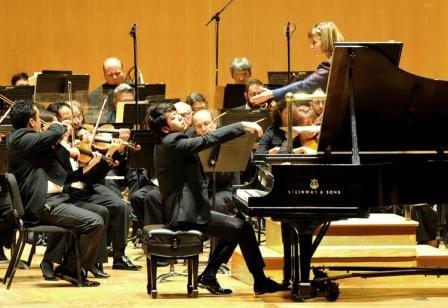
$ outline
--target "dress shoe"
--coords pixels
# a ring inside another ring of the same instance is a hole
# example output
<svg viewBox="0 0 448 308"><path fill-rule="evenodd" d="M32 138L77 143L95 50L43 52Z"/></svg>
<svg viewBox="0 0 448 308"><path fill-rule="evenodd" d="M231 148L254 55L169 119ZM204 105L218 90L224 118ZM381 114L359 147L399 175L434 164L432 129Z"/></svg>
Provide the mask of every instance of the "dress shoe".
<svg viewBox="0 0 448 308"><path fill-rule="evenodd" d="M110 276L110 275L104 272L102 264L97 264L88 270L93 274L93 276L96 278L109 278Z"/></svg>
<svg viewBox="0 0 448 308"><path fill-rule="evenodd" d="M55 273L53 269L53 265L51 261L43 259L40 264L40 269L41 267L42 274L45 280L55 280L57 279L55 275Z"/></svg>
<svg viewBox="0 0 448 308"><path fill-rule="evenodd" d="M129 260L127 256L123 256L119 257L115 257L113 261L113 264L112 269L123 270L131 270L136 271L141 269L142 267L139 265L134 264Z"/></svg>
<svg viewBox="0 0 448 308"><path fill-rule="evenodd" d="M100 283L96 281L91 281L86 278L86 274L83 272L81 275L81 279L80 283L79 281L76 274L69 272L60 266L55 269L55 276L60 279L63 280L70 282L73 285L84 287L95 287L100 285Z"/></svg>
<svg viewBox="0 0 448 308"><path fill-rule="evenodd" d="M4 247L0 246L0 263L7 263L8 261L8 260L3 250L3 248Z"/></svg>
<svg viewBox="0 0 448 308"><path fill-rule="evenodd" d="M207 289L210 293L220 295L224 295L231 294L233 290L229 289L226 289L221 287L219 283L215 277L211 278L206 278L202 275L199 275L197 280L199 287Z"/></svg>
<svg viewBox="0 0 448 308"><path fill-rule="evenodd" d="M437 248L439 248L440 242L441 241L434 239L436 240L431 240L426 243L427 245Z"/></svg>
<svg viewBox="0 0 448 308"><path fill-rule="evenodd" d="M260 295L266 293L273 293L275 292L287 290L287 286L278 283L269 278L267 278L263 280L254 284L254 292L256 295Z"/></svg>

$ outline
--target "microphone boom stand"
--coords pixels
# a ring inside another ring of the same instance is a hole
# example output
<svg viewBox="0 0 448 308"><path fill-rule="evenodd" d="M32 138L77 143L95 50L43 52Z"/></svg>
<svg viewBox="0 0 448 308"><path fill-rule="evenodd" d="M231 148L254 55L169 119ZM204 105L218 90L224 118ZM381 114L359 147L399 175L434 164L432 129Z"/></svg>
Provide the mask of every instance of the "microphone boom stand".
<svg viewBox="0 0 448 308"><path fill-rule="evenodd" d="M134 86L135 94L136 116L135 129L139 129L139 119L138 100L139 95L138 82L138 76L137 55L137 35L136 37L137 32L137 28L136 24L134 24L131 29L129 34L133 39L133 50L134 70Z"/></svg>
<svg viewBox="0 0 448 308"><path fill-rule="evenodd" d="M213 15L210 19L204 26L208 26L214 19L216 21L215 28L215 86L219 85L218 84L218 73L219 53L219 29L220 15L224 10L233 0L230 0L223 8Z"/></svg>

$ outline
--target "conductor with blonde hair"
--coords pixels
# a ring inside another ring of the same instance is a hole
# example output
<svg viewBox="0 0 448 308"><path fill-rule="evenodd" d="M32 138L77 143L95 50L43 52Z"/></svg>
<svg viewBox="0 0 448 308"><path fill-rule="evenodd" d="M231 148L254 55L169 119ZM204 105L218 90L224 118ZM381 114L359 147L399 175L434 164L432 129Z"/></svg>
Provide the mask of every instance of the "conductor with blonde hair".
<svg viewBox="0 0 448 308"><path fill-rule="evenodd" d="M344 39L341 33L333 22L322 22L313 26L309 31L307 36L310 43L310 49L317 55L323 55L326 59L319 64L316 71L304 79L286 86L273 90L266 89L261 93L251 98L252 103L260 104L273 97L277 101L284 99L285 94L289 92L302 92L311 93L318 89L326 89L335 43L341 41Z"/></svg>

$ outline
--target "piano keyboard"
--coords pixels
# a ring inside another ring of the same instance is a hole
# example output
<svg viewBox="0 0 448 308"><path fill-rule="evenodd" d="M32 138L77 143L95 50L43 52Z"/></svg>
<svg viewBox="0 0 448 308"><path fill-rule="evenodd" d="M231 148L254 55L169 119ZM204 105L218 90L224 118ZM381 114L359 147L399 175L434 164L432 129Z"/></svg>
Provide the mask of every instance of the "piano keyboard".
<svg viewBox="0 0 448 308"><path fill-rule="evenodd" d="M270 192L268 191L259 190L253 189L237 189L236 191L236 195L247 203L250 196L251 197L262 197L268 194Z"/></svg>

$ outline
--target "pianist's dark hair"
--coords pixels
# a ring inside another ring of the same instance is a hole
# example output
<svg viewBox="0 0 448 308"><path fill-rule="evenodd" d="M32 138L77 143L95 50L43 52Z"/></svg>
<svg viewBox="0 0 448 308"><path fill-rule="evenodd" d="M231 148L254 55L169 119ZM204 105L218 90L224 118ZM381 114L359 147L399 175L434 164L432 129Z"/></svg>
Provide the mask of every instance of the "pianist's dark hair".
<svg viewBox="0 0 448 308"><path fill-rule="evenodd" d="M154 135L159 139L165 135L165 134L162 130L163 127L168 126L167 118L166 114L176 110L173 104L169 103L163 103L157 104L152 106L147 109L146 116L146 122L147 126Z"/></svg>
<svg viewBox="0 0 448 308"><path fill-rule="evenodd" d="M36 117L36 109L32 100L18 100L11 108L10 115L11 123L14 129L18 129L27 127L30 119Z"/></svg>

